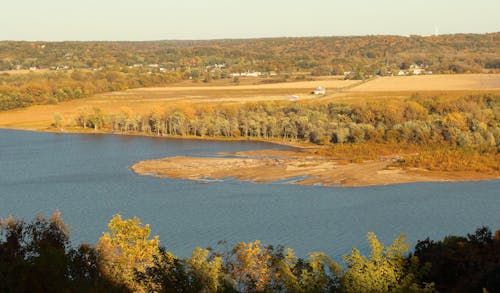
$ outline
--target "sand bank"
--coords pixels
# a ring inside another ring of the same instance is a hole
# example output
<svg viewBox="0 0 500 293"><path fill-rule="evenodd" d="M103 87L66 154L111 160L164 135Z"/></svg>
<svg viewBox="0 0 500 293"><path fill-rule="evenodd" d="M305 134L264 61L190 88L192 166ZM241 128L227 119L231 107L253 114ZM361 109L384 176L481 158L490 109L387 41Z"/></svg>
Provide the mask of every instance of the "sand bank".
<svg viewBox="0 0 500 293"><path fill-rule="evenodd" d="M190 157L170 157L156 160L142 161L132 166L132 170L138 174L153 176L196 180L233 178L239 180L245 180L258 183L287 180L291 183L305 185L339 186L352 187L397 184L415 182L457 181L466 181L490 179L498 179L497 175L468 172L431 172L423 170L406 170L389 166L398 158L394 157L386 157L360 163L346 163L342 161L323 157L306 152L294 151L264 150L224 154L227 157L204 158Z"/></svg>

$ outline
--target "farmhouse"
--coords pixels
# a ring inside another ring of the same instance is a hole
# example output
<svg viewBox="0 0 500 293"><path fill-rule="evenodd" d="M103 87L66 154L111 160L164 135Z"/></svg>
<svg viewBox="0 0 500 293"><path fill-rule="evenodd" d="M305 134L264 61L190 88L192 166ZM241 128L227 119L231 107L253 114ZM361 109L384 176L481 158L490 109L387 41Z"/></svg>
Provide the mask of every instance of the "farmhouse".
<svg viewBox="0 0 500 293"><path fill-rule="evenodd" d="M416 75L427 74L426 70L427 66L423 64L419 65L414 64L410 66L410 73L414 75Z"/></svg>

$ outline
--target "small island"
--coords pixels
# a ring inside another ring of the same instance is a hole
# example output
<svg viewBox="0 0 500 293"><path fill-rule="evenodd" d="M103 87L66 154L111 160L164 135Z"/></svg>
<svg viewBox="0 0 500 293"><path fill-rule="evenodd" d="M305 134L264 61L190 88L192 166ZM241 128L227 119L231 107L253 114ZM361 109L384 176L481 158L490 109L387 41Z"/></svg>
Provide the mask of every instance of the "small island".
<svg viewBox="0 0 500 293"><path fill-rule="evenodd" d="M430 171L419 168L403 168L397 165L400 156L385 156L361 162L347 162L342 159L319 155L307 150L288 151L274 150L260 150L225 154L221 152L222 157L203 158L178 156L138 162L131 167L137 174L181 179L198 180L205 183L211 180L229 178L248 181L256 183L279 182L309 185L353 187L398 184L416 182L461 181L470 181L500 178L497 173L488 173L453 171L444 172Z"/></svg>

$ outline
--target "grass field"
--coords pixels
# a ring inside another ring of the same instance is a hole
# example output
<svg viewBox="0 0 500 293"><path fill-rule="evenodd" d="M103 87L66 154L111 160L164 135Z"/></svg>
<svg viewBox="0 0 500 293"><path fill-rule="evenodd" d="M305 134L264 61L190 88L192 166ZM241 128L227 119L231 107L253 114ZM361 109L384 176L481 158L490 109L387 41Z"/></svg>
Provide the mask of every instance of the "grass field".
<svg viewBox="0 0 500 293"><path fill-rule="evenodd" d="M500 90L500 75L490 74L465 74L461 75L430 75L382 77L352 88L347 91L352 92L385 92L392 91L396 92L407 91L421 92L430 91L463 91L486 90Z"/></svg>
<svg viewBox="0 0 500 293"><path fill-rule="evenodd" d="M483 92L489 92L500 93L500 75L486 74L472 74L468 75L440 75L397 77L381 77L364 82L347 80L341 80L337 77L322 77L307 81L264 84L257 84L260 79L252 78L242 78L239 86L227 80L219 80L209 83L187 81L160 88L145 88L102 94L85 99L75 100L54 105L44 105L34 106L24 109L0 112L0 127L37 130L49 128L53 121L54 113L59 112L64 118L65 123L71 122L77 113L84 107L98 107L107 112L115 112L121 107L126 106L131 108L138 113L149 111L156 106L181 106L186 104L235 103L258 101L286 101L290 95L298 95L300 100L317 101L334 101L346 103L357 103L370 100L391 99L401 99L417 93L442 96L447 95L460 95ZM323 96L317 96L310 93L316 86L323 86L327 88L327 94Z"/></svg>

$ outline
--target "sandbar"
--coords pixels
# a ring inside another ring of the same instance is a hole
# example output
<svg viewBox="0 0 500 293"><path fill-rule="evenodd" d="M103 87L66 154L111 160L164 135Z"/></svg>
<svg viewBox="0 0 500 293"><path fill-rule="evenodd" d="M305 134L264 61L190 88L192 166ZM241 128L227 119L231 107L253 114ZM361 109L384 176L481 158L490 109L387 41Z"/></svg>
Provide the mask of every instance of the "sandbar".
<svg viewBox="0 0 500 293"><path fill-rule="evenodd" d="M458 181L470 181L492 179L498 179L500 174L487 174L475 172L433 172L421 169L405 169L392 166L399 156L387 156L376 159L359 163L347 163L343 160L321 156L305 150L292 151L272 150L260 150L234 153L222 153L220 157L192 157L178 156L138 162L131 167L134 172L141 175L185 179L204 182L229 178L257 183L262 183L280 181L293 184L352 187L370 186L419 182Z"/></svg>

